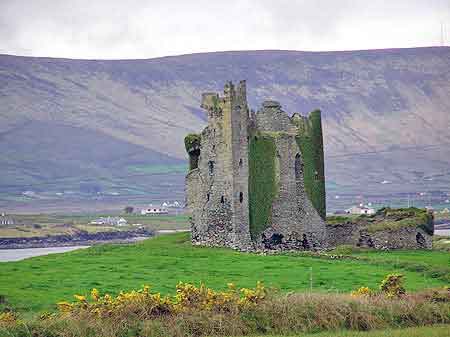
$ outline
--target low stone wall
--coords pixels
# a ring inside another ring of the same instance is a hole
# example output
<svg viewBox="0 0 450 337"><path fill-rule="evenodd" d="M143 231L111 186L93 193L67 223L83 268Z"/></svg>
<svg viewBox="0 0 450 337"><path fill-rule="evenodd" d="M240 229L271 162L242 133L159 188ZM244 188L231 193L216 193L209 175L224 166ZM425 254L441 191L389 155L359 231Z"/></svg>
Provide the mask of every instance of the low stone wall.
<svg viewBox="0 0 450 337"><path fill-rule="evenodd" d="M351 245L355 246L358 244L360 237L358 225L350 222L345 222L345 223L329 225L331 224L326 224L327 239L328 245L332 248L336 247L340 245Z"/></svg>
<svg viewBox="0 0 450 337"><path fill-rule="evenodd" d="M410 227L406 227L398 230L390 230L382 231L371 233L367 233L371 240L371 244L373 245L373 248L380 249L432 249L432 236L428 234L420 228Z"/></svg>
<svg viewBox="0 0 450 337"><path fill-rule="evenodd" d="M399 249L432 249L432 237L419 227L406 227L394 230L389 229L373 232L368 232L366 228L355 223L347 222L347 223L327 225L327 231L328 241L330 248L336 247L340 245L349 245L367 248L373 248L382 250Z"/></svg>
<svg viewBox="0 0 450 337"><path fill-rule="evenodd" d="M204 215L205 219L210 219L209 224L204 221L191 219L191 239L193 244L196 245L220 247L234 247L233 229L231 213L231 204L226 200L221 207L206 210L202 210L208 214Z"/></svg>

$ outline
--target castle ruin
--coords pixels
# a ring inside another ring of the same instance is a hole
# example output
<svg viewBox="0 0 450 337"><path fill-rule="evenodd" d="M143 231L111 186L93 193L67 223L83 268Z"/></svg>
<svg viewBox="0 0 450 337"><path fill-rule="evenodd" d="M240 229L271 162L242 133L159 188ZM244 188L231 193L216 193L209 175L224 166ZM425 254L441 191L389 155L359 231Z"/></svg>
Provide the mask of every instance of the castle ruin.
<svg viewBox="0 0 450 337"><path fill-rule="evenodd" d="M201 106L208 114L208 124L201 134L191 134L185 137L185 145L189 158L189 171L186 177L186 201L191 213L191 234L193 245L228 247L245 251L278 250L315 250L332 248L341 245L380 249L431 249L434 229L433 215L426 210L415 208L396 209L382 208L375 215L353 218L338 216L326 218L323 138L322 134L321 111L312 111L307 117L294 113L290 118L277 101L265 101L256 113L248 108L245 80L236 87L230 82L225 84L223 97L216 93L203 93Z"/></svg>
<svg viewBox="0 0 450 337"><path fill-rule="evenodd" d="M305 117L295 113L290 118L277 101L265 101L256 113L248 108L245 80L235 86L230 82L226 83L222 97L216 93L203 93L201 107L207 112L208 124L201 134L190 134L185 139L186 149L189 155L190 168L186 178L187 205L192 212L191 223L192 243L200 245L231 247L239 250L272 249L319 249L327 246L325 215L325 189L323 143L320 111L315 111Z"/></svg>

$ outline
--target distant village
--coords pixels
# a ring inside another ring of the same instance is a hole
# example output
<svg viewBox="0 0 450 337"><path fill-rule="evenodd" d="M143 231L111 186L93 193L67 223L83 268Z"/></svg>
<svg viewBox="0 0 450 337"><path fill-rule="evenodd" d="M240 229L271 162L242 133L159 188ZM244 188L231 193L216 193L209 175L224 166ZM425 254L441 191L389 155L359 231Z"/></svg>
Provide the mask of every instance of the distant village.
<svg viewBox="0 0 450 337"><path fill-rule="evenodd" d="M143 217L156 217L160 216L184 214L185 210L185 204L178 201L172 202L164 202L161 204L148 204L148 206L140 207L126 206L122 211L122 215L117 215L103 216L86 220L85 225L95 226L116 227L121 230L127 230L131 228L142 228L141 221L146 222ZM19 226L30 226L36 229L41 227L39 221L25 220L19 215L8 214L4 212L0 214L0 228L13 228ZM343 210L338 210L327 215L357 216L364 215L369 216L375 214L377 210L380 206L376 207L371 203L360 203ZM440 230L446 233L450 230L450 207L445 207L438 210L434 210L428 206L428 210L432 211L439 220L435 222L435 230ZM67 224L60 223L59 226L66 226Z"/></svg>
<svg viewBox="0 0 450 337"><path fill-rule="evenodd" d="M138 209L132 206L126 206L123 210L124 216L105 216L96 218L94 218L88 222L89 225L108 226L116 226L121 227L129 225L128 221L123 217L126 216L135 216L137 215L146 216L175 215L182 214L185 205L178 201L174 201L172 202L163 202L162 204L154 205L150 203L148 206ZM0 226L6 227L18 225L34 225L29 220L25 221L21 219L20 215L12 215L2 212L0 215Z"/></svg>

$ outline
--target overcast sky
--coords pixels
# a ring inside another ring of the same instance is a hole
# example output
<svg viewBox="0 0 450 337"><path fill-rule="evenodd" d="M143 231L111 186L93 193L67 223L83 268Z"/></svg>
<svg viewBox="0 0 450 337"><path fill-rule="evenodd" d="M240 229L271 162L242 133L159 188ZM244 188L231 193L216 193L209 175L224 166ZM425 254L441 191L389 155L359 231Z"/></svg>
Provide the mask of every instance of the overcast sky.
<svg viewBox="0 0 450 337"><path fill-rule="evenodd" d="M443 23L445 44L450 44L450 0L311 0L307 1L283 0L141 0L0 0L0 53L20 55L83 58L118 59L125 58L146 58L200 52L231 50L279 49L296 50L312 50L316 51L428 46L441 45L441 23Z"/></svg>

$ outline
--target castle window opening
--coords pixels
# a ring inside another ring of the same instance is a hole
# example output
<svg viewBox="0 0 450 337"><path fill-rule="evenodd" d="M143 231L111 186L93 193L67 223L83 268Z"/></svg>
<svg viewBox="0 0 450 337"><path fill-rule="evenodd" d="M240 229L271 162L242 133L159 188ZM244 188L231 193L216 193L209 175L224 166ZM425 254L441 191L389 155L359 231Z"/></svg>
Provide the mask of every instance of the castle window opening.
<svg viewBox="0 0 450 337"><path fill-rule="evenodd" d="M239 168L242 168L243 163L242 158L239 160Z"/></svg>
<svg viewBox="0 0 450 337"><path fill-rule="evenodd" d="M189 155L189 162L190 170L197 169L198 167L198 163L200 155L200 149L195 149L197 150L190 151L188 155Z"/></svg>
<svg viewBox="0 0 450 337"><path fill-rule="evenodd" d="M417 233L416 236L416 241L419 247L423 248L424 246L425 248L426 242L426 241L424 237L421 233Z"/></svg>
<svg viewBox="0 0 450 337"><path fill-rule="evenodd" d="M220 201L223 205L224 201L224 196L221 196L221 201Z"/></svg>
<svg viewBox="0 0 450 337"><path fill-rule="evenodd" d="M210 193L207 193L207 201L211 200L210 199Z"/></svg>
<svg viewBox="0 0 450 337"><path fill-rule="evenodd" d="M303 248L303 249L308 250L310 249L310 245L307 237L306 234L303 234L301 244Z"/></svg>
<svg viewBox="0 0 450 337"><path fill-rule="evenodd" d="M213 161L209 161L208 165L209 167L209 173L212 174L213 174L214 170L214 163Z"/></svg>
<svg viewBox="0 0 450 337"><path fill-rule="evenodd" d="M239 197L240 204L241 203L243 202L243 192L240 192Z"/></svg>

